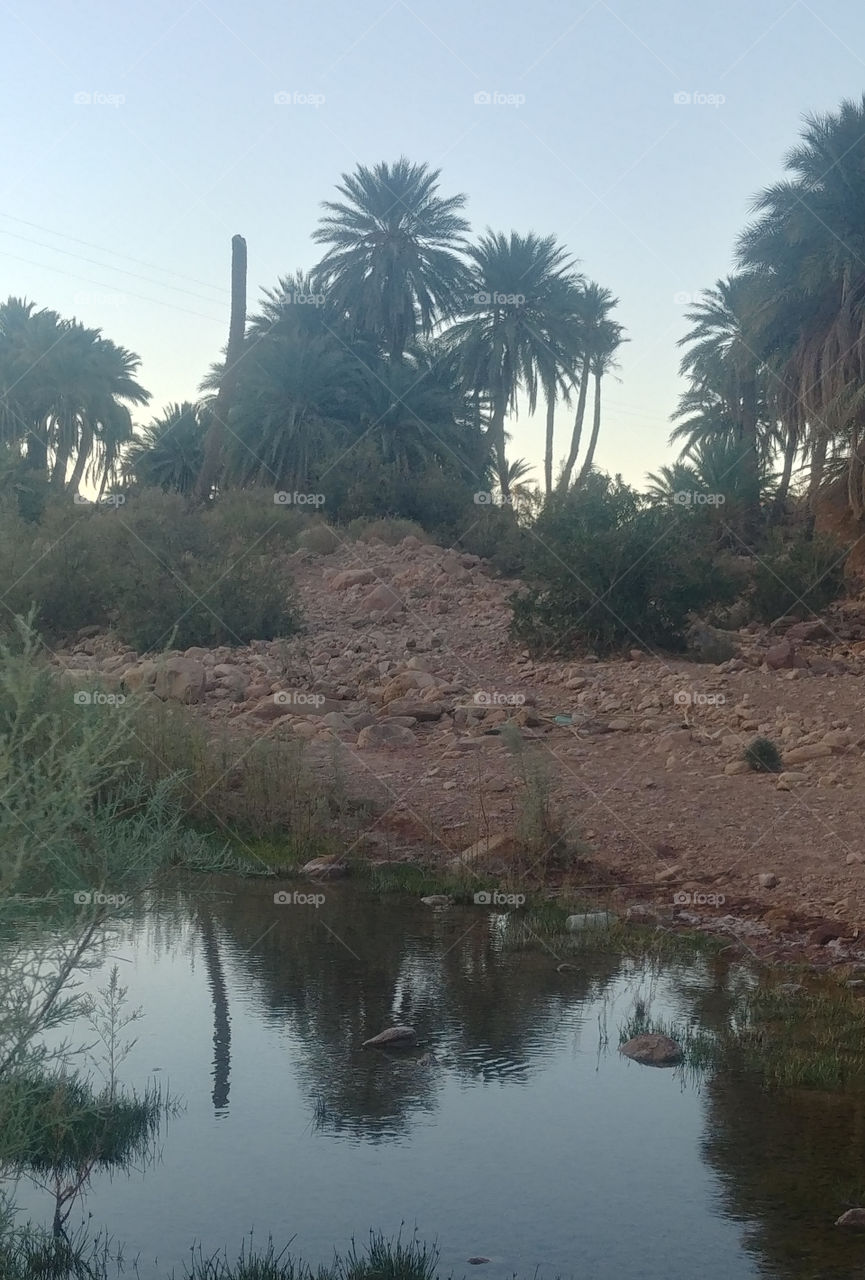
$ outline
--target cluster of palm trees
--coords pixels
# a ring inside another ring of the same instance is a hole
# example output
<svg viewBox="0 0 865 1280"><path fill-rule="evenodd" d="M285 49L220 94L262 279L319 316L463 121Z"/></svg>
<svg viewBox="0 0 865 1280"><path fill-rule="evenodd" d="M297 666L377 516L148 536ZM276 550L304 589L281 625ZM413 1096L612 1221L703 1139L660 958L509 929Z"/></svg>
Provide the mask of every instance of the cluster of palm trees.
<svg viewBox="0 0 865 1280"><path fill-rule="evenodd" d="M835 113L806 117L798 143L786 158L787 177L762 191L754 201L755 218L738 240L738 271L706 291L687 314L692 327L681 343L686 349L681 366L690 383L679 405L673 438L685 442L683 462L691 466L703 456L716 463L725 447L730 459L724 479L734 482L745 510L746 526L754 533L762 517L783 512L792 484L800 474L812 515L826 483L843 481L850 513L856 520L865 516L865 95L859 102L844 101ZM774 470L774 498L768 510L761 500ZM663 488L671 476L652 477Z"/></svg>
<svg viewBox="0 0 865 1280"><path fill-rule="evenodd" d="M84 480L102 491L114 473L125 446L133 439L131 407L147 404L150 395L137 383L138 357L75 320L66 320L50 309L36 310L34 303L11 297L0 305L0 442L5 462L48 476L51 487L58 491L76 493Z"/></svg>

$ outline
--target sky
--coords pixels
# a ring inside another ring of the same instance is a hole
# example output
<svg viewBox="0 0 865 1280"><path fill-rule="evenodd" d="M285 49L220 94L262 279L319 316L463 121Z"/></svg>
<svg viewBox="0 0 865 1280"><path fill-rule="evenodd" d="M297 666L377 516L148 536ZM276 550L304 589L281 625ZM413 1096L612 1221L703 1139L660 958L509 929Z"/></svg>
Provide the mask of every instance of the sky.
<svg viewBox="0 0 865 1280"><path fill-rule="evenodd" d="M687 303L733 267L733 248L757 190L778 177L805 113L824 112L865 91L865 6L858 0L539 0L243 0L154 0L131 6L82 0L3 3L0 90L3 165L0 174L0 296L23 296L94 326L141 356L140 379L154 396L140 423L168 402L191 399L227 337L230 240L238 232L248 241L250 307L283 273L311 266L320 254L310 235L342 172L402 155L441 169L441 194L465 193L471 228L555 234L578 259L582 272L614 291L628 338L616 377L606 385L604 418L596 463L636 484L675 455L667 441L679 391L677 341L687 329ZM523 414L511 423L510 456L528 458L540 479L544 424ZM564 408L558 418L556 457L564 455L571 424Z"/></svg>

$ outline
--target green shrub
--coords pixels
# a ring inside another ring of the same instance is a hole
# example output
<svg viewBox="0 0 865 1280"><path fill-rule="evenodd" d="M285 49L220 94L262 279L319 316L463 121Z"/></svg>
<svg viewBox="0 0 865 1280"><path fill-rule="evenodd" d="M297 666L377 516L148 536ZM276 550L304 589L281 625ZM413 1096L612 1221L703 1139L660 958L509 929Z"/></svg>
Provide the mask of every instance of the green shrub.
<svg viewBox="0 0 865 1280"><path fill-rule="evenodd" d="M337 551L342 544L342 539L330 526L322 523L316 523L303 530L298 539L298 546L319 555L330 555Z"/></svg>
<svg viewBox="0 0 865 1280"><path fill-rule="evenodd" d="M424 529L414 521L396 517L369 520L359 518L354 520L347 526L346 533L348 537L366 542L376 539L390 546L397 546L405 537L413 536L424 542L429 541Z"/></svg>
<svg viewBox="0 0 865 1280"><path fill-rule="evenodd" d="M743 758L754 772L779 773L783 767L781 754L774 741L762 736L758 736L744 749Z"/></svg>
<svg viewBox="0 0 865 1280"><path fill-rule="evenodd" d="M769 547L759 558L755 567L752 603L755 618L768 622L789 614L807 616L820 613L844 593L844 562L847 552L830 537L819 535L810 538L798 531L794 538L786 543L777 534Z"/></svg>
<svg viewBox="0 0 865 1280"><path fill-rule="evenodd" d="M719 570L707 546L699 541L697 524L688 515L646 506L636 492L617 479L595 474L583 488L548 501L527 538L528 590L513 597L513 634L533 650L566 653L588 648L602 654L633 646L682 650L690 616L732 598L734 584Z"/></svg>

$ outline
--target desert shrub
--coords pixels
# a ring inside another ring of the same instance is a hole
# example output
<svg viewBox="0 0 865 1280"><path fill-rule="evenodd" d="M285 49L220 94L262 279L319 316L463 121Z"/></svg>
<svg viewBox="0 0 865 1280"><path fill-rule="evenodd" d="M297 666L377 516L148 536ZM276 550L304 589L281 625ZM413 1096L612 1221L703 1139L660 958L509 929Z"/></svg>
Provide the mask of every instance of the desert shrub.
<svg viewBox="0 0 865 1280"><path fill-rule="evenodd" d="M342 543L342 539L329 525L322 523L313 523L301 532L298 538L298 546L319 555L329 555L338 550Z"/></svg>
<svg viewBox="0 0 865 1280"><path fill-rule="evenodd" d="M211 509L192 508L180 495L145 490L120 506L76 505L61 499L49 504L39 525L25 521L7 504L0 508L0 536L11 551L0 566L0 599L4 601L6 626L15 614L25 615L35 602L37 626L53 639L67 637L85 625L112 626L120 637L138 649L243 643L293 634L298 624L287 557L304 517L264 505L248 495ZM284 513L292 524L292 533L280 528Z"/></svg>
<svg viewBox="0 0 865 1280"><path fill-rule="evenodd" d="M527 538L527 590L513 597L515 636L535 651L573 652L586 647L600 653L636 645L681 650L690 616L732 597L733 585L718 569L708 548L697 540L695 525L686 517L645 505L637 493L620 480L597 474L582 488L549 500Z"/></svg>
<svg viewBox="0 0 865 1280"><path fill-rule="evenodd" d="M354 520L347 526L346 533L349 538L367 542L376 539L390 546L397 546L405 537L413 536L424 542L429 540L423 528L414 521L401 518L381 518L370 520L358 518Z"/></svg>
<svg viewBox="0 0 865 1280"><path fill-rule="evenodd" d="M822 534L810 538L804 532L798 532L787 542L777 535L759 558L754 571L752 606L755 618L769 622L788 614L806 616L821 612L844 593L844 563L846 552L835 540Z"/></svg>
<svg viewBox="0 0 865 1280"><path fill-rule="evenodd" d="M227 489L203 514L203 525L222 543L227 541L250 547L255 546L256 550L293 550L302 531L309 525L312 508L289 502L274 502L274 489L256 486L245 489Z"/></svg>
<svg viewBox="0 0 865 1280"><path fill-rule="evenodd" d="M745 749L742 757L755 772L773 773L780 772L783 766L781 754L775 743L771 739L761 736L754 739Z"/></svg>
<svg viewBox="0 0 865 1280"><path fill-rule="evenodd" d="M530 552L531 531L516 519L513 510L495 505L473 505L471 516L455 539L464 550L490 561L499 572L506 576L518 576L524 572Z"/></svg>

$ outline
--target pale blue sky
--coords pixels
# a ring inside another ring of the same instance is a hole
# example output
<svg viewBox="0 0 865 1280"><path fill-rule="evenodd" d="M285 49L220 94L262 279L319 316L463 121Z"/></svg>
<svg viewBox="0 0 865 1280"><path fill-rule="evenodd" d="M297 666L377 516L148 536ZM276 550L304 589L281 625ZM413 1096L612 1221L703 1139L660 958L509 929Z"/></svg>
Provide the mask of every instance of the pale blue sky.
<svg viewBox="0 0 865 1280"><path fill-rule="evenodd" d="M240 231L248 240L251 303L278 275L316 260L310 232L342 171L404 154L442 168L442 192L466 192L472 226L557 234L581 261L584 272L615 290L631 341L623 354L619 383L610 382L598 463L636 482L671 456L666 437L678 390L676 341L685 328L682 301L730 270L732 245L755 191L776 176L805 111L824 111L865 90L865 7L860 0L594 0L441 0L193 1L157 0L128 5L84 0L4 3L1 90L4 161L0 178L0 295L21 294L87 322L142 355L141 381L154 393L154 405L195 396L199 380L225 340L230 236ZM514 421L511 454L540 460L541 422ZM523 98L521 104L477 105L478 91ZM676 94L723 96L723 103L676 103ZM274 102L279 94L324 96L320 104ZM570 424L560 414L561 450Z"/></svg>

